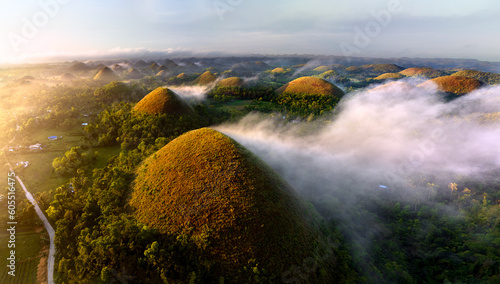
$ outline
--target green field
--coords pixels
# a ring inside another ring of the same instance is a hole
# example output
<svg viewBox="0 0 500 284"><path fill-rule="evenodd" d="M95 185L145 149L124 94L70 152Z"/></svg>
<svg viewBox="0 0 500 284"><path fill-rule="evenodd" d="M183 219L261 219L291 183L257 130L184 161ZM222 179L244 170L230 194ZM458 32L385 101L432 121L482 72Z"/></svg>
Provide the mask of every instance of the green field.
<svg viewBox="0 0 500 284"><path fill-rule="evenodd" d="M9 250L12 250L7 247L7 238L9 237L6 233L5 223L2 222L0 238L0 281L2 284L7 283L36 283L37 269L40 259L38 256L40 249L42 240L41 239L42 235L46 235L45 231L39 234L37 233L31 228L22 227L17 229L16 234L16 246L15 250L16 254L16 266L15 277L8 275L7 261L6 258L10 256Z"/></svg>
<svg viewBox="0 0 500 284"><path fill-rule="evenodd" d="M17 163L23 161L29 161L29 166L16 172L22 179L29 191L33 194L50 191L67 182L69 179L58 177L52 173L52 161L57 157L61 157L68 150L72 147L80 143L82 135L76 135L81 128L73 131L65 131L54 129L43 129L31 134L29 138L25 139L29 141L28 144L41 143L44 147L43 151L35 152L31 152L27 150L17 153L8 155L7 158L13 167ZM53 141L49 141L48 136L57 136L63 138ZM27 146L23 144L21 146Z"/></svg>

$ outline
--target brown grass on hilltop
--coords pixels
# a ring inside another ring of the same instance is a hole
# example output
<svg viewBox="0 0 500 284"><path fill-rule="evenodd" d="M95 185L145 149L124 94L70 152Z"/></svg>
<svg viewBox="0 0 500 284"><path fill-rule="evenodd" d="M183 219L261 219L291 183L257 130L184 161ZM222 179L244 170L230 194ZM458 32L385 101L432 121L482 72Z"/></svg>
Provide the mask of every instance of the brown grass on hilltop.
<svg viewBox="0 0 500 284"><path fill-rule="evenodd" d="M451 75L454 76L459 76L473 78L489 84L500 84L500 74L488 72L484 72L475 70L470 70L466 69L468 70L461 70Z"/></svg>
<svg viewBox="0 0 500 284"><path fill-rule="evenodd" d="M322 95L335 96L340 99L345 93L340 89L331 83L325 80L319 78L313 77L302 77L288 83L281 87L276 91L278 94L285 93L305 94L316 95Z"/></svg>
<svg viewBox="0 0 500 284"><path fill-rule="evenodd" d="M106 67L104 67L95 75L93 79L99 81L106 81L108 82L115 81L119 80L119 78L110 68Z"/></svg>
<svg viewBox="0 0 500 284"><path fill-rule="evenodd" d="M187 236L203 249L203 257L212 262L216 272L234 283L244 283L251 271L244 271L243 267L253 263L259 270L279 276L275 281L279 281L282 274L296 264L301 265L305 258L314 257L314 249L321 236L314 222L319 221L317 213L306 207L287 183L262 161L234 140L215 130L205 128L186 133L171 142L146 160L138 170L130 203L136 210L135 214L138 220L163 233ZM311 274L312 284L318 275ZM320 269L323 264L320 259L319 263Z"/></svg>
<svg viewBox="0 0 500 284"><path fill-rule="evenodd" d="M395 73L405 69L400 66L393 64L367 64L360 67L363 69L370 72L381 73Z"/></svg>
<svg viewBox="0 0 500 284"><path fill-rule="evenodd" d="M415 76L423 77L431 79L443 76L446 74L444 72L427 67L411 67L413 68L408 68L399 72L402 75L410 77Z"/></svg>
<svg viewBox="0 0 500 284"><path fill-rule="evenodd" d="M399 79L403 77L401 74L397 73L385 73L373 79L378 80L396 79Z"/></svg>
<svg viewBox="0 0 500 284"><path fill-rule="evenodd" d="M217 85L221 87L238 87L243 85L244 84L244 80L238 77L229 77L231 78L227 78L220 81Z"/></svg>
<svg viewBox="0 0 500 284"><path fill-rule="evenodd" d="M146 113L152 115L166 113L166 114L183 115L187 115L195 113L190 105L186 103L183 99L167 88L159 87L147 95L140 101L136 105L132 111Z"/></svg>
<svg viewBox="0 0 500 284"><path fill-rule="evenodd" d="M434 84L438 85L438 90L443 92L450 93L458 95L462 95L473 91L481 87L483 84L482 82L476 79L459 76L442 76L444 77L439 77L425 82L419 85L421 87L427 88Z"/></svg>
<svg viewBox="0 0 500 284"><path fill-rule="evenodd" d="M276 68L272 70L271 71L272 74L281 74L286 73L286 70L284 68L280 67Z"/></svg>
<svg viewBox="0 0 500 284"><path fill-rule="evenodd" d="M208 71L207 71L202 74L196 79L195 79L193 83L195 84L202 85L208 85L216 81L217 79L217 78L212 72Z"/></svg>
<svg viewBox="0 0 500 284"><path fill-rule="evenodd" d="M314 72L318 72L322 73L327 71L331 69L329 66L319 66L313 69Z"/></svg>

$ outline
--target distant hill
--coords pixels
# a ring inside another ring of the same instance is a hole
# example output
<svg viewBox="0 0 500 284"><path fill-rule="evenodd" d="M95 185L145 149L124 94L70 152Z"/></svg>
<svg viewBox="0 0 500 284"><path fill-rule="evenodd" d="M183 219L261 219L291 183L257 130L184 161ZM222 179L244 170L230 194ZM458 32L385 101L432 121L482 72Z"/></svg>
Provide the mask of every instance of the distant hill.
<svg viewBox="0 0 500 284"><path fill-rule="evenodd" d="M132 68L127 72L126 77L128 79L140 79L144 77L145 75L140 72L140 71L135 68Z"/></svg>
<svg viewBox="0 0 500 284"><path fill-rule="evenodd" d="M329 66L326 66L322 65L324 66L319 66L312 70L315 72L319 72L323 73L331 69Z"/></svg>
<svg viewBox="0 0 500 284"><path fill-rule="evenodd" d="M279 283L284 273L295 265L301 265L307 257L314 259L317 265L316 269L308 273L308 279L303 283L335 283L331 273L341 273L333 261L335 255L330 259L320 259L316 252L326 250L323 237L315 223L320 220L316 212L304 204L289 185L261 160L234 140L215 130L205 128L189 132L172 141L145 161L138 170L130 204L136 209L135 216L141 222L164 233L176 234L198 242L203 259L210 261L217 276L224 276L225 280L231 283L248 283L253 277L255 269L244 269L244 267L257 267L261 277L270 277L269 283Z"/></svg>
<svg viewBox="0 0 500 284"><path fill-rule="evenodd" d="M91 67L82 62L75 62L69 69L69 70L74 71L87 71L91 69Z"/></svg>
<svg viewBox="0 0 500 284"><path fill-rule="evenodd" d="M379 74L378 75L386 73L396 73L403 70L404 68L395 64L367 64L360 67L364 70L364 72L375 74Z"/></svg>
<svg viewBox="0 0 500 284"><path fill-rule="evenodd" d="M474 70L461 70L451 75L454 76L460 76L464 77L473 78L492 85L496 84L500 84L500 74L495 73L478 71Z"/></svg>
<svg viewBox="0 0 500 284"><path fill-rule="evenodd" d="M199 85L208 85L216 81L217 79L217 78L212 72L208 71L207 71L202 74L196 79L195 79L193 83Z"/></svg>
<svg viewBox="0 0 500 284"><path fill-rule="evenodd" d="M305 94L316 95L321 95L334 96L340 98L344 95L343 91L331 83L323 79L312 77L301 77L290 82L281 87L276 91L278 94L285 93Z"/></svg>
<svg viewBox="0 0 500 284"><path fill-rule="evenodd" d="M426 78L431 79L444 76L446 75L444 72L427 67L412 67L401 71L399 73L405 76L411 77L415 76L418 77L422 77Z"/></svg>
<svg viewBox="0 0 500 284"><path fill-rule="evenodd" d="M166 78L170 75L168 71L166 70L162 70L160 71L155 75L158 77Z"/></svg>
<svg viewBox="0 0 500 284"><path fill-rule="evenodd" d="M135 62L134 61L133 67L140 68L147 67L151 64L149 64L143 60L139 60Z"/></svg>
<svg viewBox="0 0 500 284"><path fill-rule="evenodd" d="M66 73L64 74L59 78L64 81L70 81L75 80L78 78L74 76L74 75L70 73Z"/></svg>
<svg viewBox="0 0 500 284"><path fill-rule="evenodd" d="M345 67L345 71L351 74L357 74L363 72L363 69L359 67L355 66L350 66L346 68Z"/></svg>
<svg viewBox="0 0 500 284"><path fill-rule="evenodd" d="M337 72L333 70L328 70L330 71L327 71L318 75L319 78L326 79L330 79L334 78L339 75L338 74Z"/></svg>
<svg viewBox="0 0 500 284"><path fill-rule="evenodd" d="M457 95L461 95L469 93L479 88L484 85L482 82L476 79L459 76L442 76L444 77L439 77L425 82L419 85L420 87L427 88L432 87L434 83L438 86L438 90L440 91Z"/></svg>
<svg viewBox="0 0 500 284"><path fill-rule="evenodd" d="M217 86L224 87L238 87L243 85L244 84L244 80L238 77L232 77L224 79L217 83Z"/></svg>
<svg viewBox="0 0 500 284"><path fill-rule="evenodd" d="M284 68L280 67L276 68L272 70L271 71L272 74L281 74L286 73L286 70Z"/></svg>
<svg viewBox="0 0 500 284"><path fill-rule="evenodd" d="M105 81L109 82L119 80L119 78L110 68L106 67L104 67L95 75L93 79L99 81Z"/></svg>
<svg viewBox="0 0 500 284"><path fill-rule="evenodd" d="M151 115L162 114L185 115L190 115L194 113L194 111L190 105L188 104L180 97L168 88L159 87L147 95L140 101L136 105L133 109L133 111L141 113L145 113Z"/></svg>
<svg viewBox="0 0 500 284"><path fill-rule="evenodd" d="M399 79L403 77L401 74L397 73L385 73L381 75L380 75L373 79L378 80L396 79Z"/></svg>

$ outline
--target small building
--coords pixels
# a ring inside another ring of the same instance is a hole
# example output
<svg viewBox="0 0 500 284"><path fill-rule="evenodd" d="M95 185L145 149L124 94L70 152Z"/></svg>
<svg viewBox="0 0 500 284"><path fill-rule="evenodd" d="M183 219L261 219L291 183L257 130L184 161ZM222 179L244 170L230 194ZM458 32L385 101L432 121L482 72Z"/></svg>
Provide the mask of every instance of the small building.
<svg viewBox="0 0 500 284"><path fill-rule="evenodd" d="M58 138L58 136L50 136L47 138L51 141L57 140Z"/></svg>
<svg viewBox="0 0 500 284"><path fill-rule="evenodd" d="M89 124L87 123L82 123L82 126L87 126Z"/></svg>

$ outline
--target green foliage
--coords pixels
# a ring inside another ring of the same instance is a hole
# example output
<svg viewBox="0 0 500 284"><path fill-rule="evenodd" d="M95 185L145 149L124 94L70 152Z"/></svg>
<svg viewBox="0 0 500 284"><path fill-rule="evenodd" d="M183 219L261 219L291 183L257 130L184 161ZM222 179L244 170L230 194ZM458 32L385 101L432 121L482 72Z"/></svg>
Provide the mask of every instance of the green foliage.
<svg viewBox="0 0 500 284"><path fill-rule="evenodd" d="M110 104L117 101L124 101L130 97L131 91L130 87L123 83L114 81L102 87L95 90L94 95L98 101L106 104Z"/></svg>
<svg viewBox="0 0 500 284"><path fill-rule="evenodd" d="M272 102L276 104L280 110L284 111L290 114L297 116L306 117L312 115L318 116L332 111L339 101L338 97L332 96L316 95L306 94L284 93L272 99Z"/></svg>
<svg viewBox="0 0 500 284"><path fill-rule="evenodd" d="M52 166L56 175L61 176L74 176L77 172L77 170L90 164L96 161L97 157L97 153L90 153L82 151L80 147L72 147L72 148L64 154L64 156L59 158L55 158L52 163Z"/></svg>

